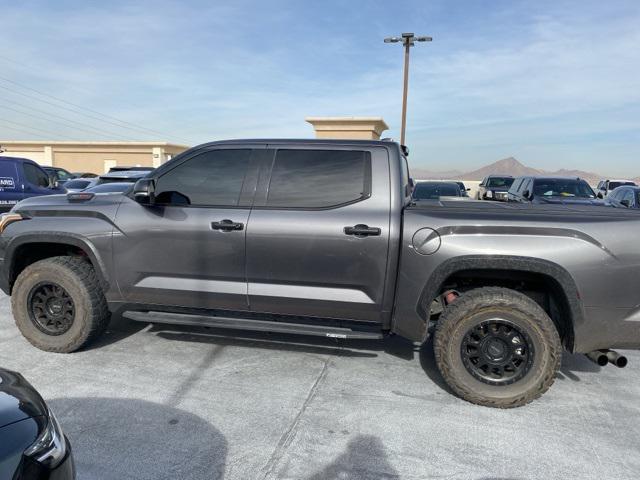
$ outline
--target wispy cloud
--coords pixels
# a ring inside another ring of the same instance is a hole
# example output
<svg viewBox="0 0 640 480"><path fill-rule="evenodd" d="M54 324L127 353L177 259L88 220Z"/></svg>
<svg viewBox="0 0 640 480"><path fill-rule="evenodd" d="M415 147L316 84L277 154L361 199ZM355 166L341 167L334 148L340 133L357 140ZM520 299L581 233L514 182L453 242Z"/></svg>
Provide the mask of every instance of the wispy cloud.
<svg viewBox="0 0 640 480"><path fill-rule="evenodd" d="M3 7L3 28L0 34L0 76L167 134L168 139L186 139L195 142L228 137L311 136L312 130L302 119L308 115L382 115L392 127L390 136L398 136L402 49L381 43L381 37L410 29L436 37L433 44L417 46L412 53L408 140L413 164L444 169L454 161L463 168L510 155L543 168L553 166L594 169L605 159L615 172L640 174L640 55L640 5L635 2L513 2L409 2L392 10L387 2L280 2L119 2L103 4L84 2L22 2ZM60 131L61 135L86 138L90 135L1 109L3 98L24 103L24 108L54 108L0 89L0 112L6 118ZM0 119L0 137L15 137L15 132L3 131Z"/></svg>

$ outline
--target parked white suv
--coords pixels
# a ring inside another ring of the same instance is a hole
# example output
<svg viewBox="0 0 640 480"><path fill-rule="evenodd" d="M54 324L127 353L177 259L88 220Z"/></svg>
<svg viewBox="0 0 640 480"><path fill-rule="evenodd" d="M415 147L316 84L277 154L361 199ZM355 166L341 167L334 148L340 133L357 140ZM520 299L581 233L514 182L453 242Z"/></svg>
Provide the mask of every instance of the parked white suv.
<svg viewBox="0 0 640 480"><path fill-rule="evenodd" d="M636 183L631 180L615 179L613 180L601 180L598 184L596 189L596 193L598 198L603 199L609 194L609 192L620 186L636 186Z"/></svg>

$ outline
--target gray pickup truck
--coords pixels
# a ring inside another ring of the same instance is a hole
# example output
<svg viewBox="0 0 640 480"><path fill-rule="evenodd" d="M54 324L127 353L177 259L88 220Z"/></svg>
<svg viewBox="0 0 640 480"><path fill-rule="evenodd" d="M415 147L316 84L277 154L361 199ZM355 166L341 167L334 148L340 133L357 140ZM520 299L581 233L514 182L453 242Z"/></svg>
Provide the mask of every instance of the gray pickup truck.
<svg viewBox="0 0 640 480"><path fill-rule="evenodd" d="M610 348L640 348L640 248L631 233L640 229L639 212L603 207L430 201L411 204L412 183L403 149L394 142L379 141L293 140L218 141L192 148L158 168L124 194L71 193L23 200L0 219L0 287L10 296L16 325L32 345L51 352L72 352L88 344L106 329L112 311L136 321L306 334L337 338L374 339L393 333L419 343L433 337L436 362L447 384L462 398L481 405L506 408L522 405L541 395L553 384L564 350L587 353L593 361L623 365L626 359Z"/></svg>

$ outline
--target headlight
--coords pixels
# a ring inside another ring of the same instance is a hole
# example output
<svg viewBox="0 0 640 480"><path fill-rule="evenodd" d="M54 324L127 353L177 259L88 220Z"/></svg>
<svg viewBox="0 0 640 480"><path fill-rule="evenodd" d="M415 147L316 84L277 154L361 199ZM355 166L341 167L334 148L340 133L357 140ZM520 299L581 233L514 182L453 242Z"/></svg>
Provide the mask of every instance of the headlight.
<svg viewBox="0 0 640 480"><path fill-rule="evenodd" d="M9 212L10 213L6 213L0 214L0 233L2 233L8 225L16 221L24 220L26 218L21 215L17 213L13 213Z"/></svg>
<svg viewBox="0 0 640 480"><path fill-rule="evenodd" d="M57 420L51 411L48 409L47 423L44 429L35 441L24 453L26 456L30 457L40 463L49 467L54 468L64 459L67 453L67 443L61 428Z"/></svg>
<svg viewBox="0 0 640 480"><path fill-rule="evenodd" d="M485 198L492 198L493 196L493 192L489 190L487 190L484 195Z"/></svg>

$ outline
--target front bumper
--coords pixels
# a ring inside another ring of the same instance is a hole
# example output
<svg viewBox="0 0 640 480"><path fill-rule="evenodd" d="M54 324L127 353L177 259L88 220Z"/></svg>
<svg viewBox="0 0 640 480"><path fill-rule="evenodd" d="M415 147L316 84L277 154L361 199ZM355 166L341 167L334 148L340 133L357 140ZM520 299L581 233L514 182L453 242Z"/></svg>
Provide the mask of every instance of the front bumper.
<svg viewBox="0 0 640 480"><path fill-rule="evenodd" d="M5 263L4 258L0 258L0 288L6 295L10 295L9 277L8 272L5 271Z"/></svg>

